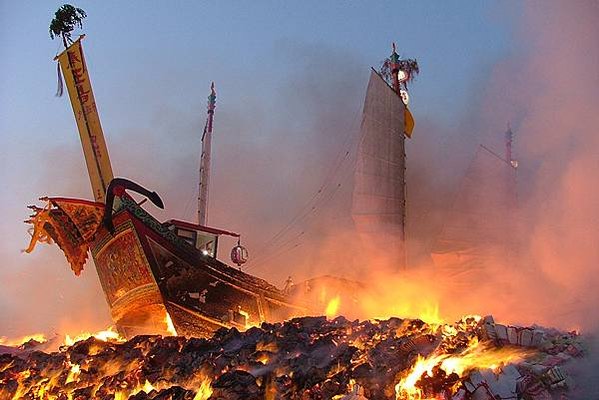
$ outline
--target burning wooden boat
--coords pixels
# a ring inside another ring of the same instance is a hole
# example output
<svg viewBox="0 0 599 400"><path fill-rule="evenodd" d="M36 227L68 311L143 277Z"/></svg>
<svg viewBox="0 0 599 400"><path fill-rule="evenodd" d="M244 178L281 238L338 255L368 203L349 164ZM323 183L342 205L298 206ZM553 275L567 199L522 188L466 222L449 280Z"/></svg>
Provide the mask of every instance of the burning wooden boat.
<svg viewBox="0 0 599 400"><path fill-rule="evenodd" d="M33 224L32 239L27 252L32 251L36 242L56 242L63 251L75 274L80 275L90 251L114 321L121 333L129 337L142 333L166 333L170 321L179 334L199 336L206 335L221 327L237 327L241 329L268 320L279 320L307 312L304 306L292 303L285 293L267 282L227 265L216 258L220 236L225 235L240 238L239 234L201 224L175 220L159 222L128 194L127 190L146 196L154 205L163 208L163 202L158 195L129 180L118 178L114 179L82 49L81 36L56 57L67 87L79 130L95 201L57 197L45 198L47 205L43 208L32 206L34 213L28 222ZM202 141L199 220L206 221L210 143L216 98L213 85L208 104L208 117ZM239 266L246 262L247 252L239 242L232 250L232 260Z"/></svg>

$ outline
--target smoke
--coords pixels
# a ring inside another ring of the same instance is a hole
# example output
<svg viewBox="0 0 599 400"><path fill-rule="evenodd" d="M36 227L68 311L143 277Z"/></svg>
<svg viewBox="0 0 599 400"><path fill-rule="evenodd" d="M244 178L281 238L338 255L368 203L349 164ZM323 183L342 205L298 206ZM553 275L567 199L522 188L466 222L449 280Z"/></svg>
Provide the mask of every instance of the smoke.
<svg viewBox="0 0 599 400"><path fill-rule="evenodd" d="M594 89L599 82L599 51L594 40L599 35L599 6L592 2L581 2L571 5L556 3L527 3L519 34L526 51L523 55L498 63L487 86L481 112L486 127L498 131L506 120L511 121L517 136L517 157L520 161L520 218L522 230L519 261L515 266L493 265L488 276L481 279L480 285L490 286L485 299L490 298L497 280L507 283L508 293L500 297L506 316L528 322L535 318L539 323L558 324L565 328L577 326L587 329L596 329L599 319L589 313L599 302L595 287L598 282L596 271L599 260L599 249L594 244L599 228L598 190L593 185L599 163L597 127L599 119L595 111L599 103L599 95ZM490 304L495 308L501 309L500 305Z"/></svg>

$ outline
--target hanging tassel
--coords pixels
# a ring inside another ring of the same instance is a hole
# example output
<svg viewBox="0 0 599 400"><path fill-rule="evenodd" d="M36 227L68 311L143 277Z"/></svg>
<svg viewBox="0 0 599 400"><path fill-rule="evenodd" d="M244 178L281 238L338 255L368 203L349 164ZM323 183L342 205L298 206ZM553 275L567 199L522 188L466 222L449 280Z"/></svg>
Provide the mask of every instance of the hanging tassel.
<svg viewBox="0 0 599 400"><path fill-rule="evenodd" d="M63 81L61 71L60 64L61 63L57 62L57 90L55 96L58 97L62 97L64 92Z"/></svg>

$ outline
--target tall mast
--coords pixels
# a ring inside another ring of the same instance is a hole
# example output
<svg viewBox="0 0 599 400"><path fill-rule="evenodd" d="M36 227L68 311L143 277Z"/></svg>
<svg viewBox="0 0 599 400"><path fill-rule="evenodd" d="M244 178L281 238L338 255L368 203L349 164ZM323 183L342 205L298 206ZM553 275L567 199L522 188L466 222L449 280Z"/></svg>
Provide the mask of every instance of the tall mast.
<svg viewBox="0 0 599 400"><path fill-rule="evenodd" d="M199 179L198 204L198 225L207 225L207 218L210 174L211 152L211 143L213 127L213 120L216 103L216 94L214 84L212 81L211 88L211 92L208 97L207 118L202 138L202 148L200 160Z"/></svg>
<svg viewBox="0 0 599 400"><path fill-rule="evenodd" d="M402 207L401 230L401 237L403 249L402 250L404 259L403 262L403 269L407 264L406 230L407 198L407 189L405 177L406 177L406 164L407 166L405 147L405 136L402 134L399 138L404 145L402 146L404 154L403 155L404 161L402 166L403 170L402 177L403 175L403 202ZM401 98L401 87L398 74L400 70L400 58L396 50L395 41L392 44L392 53L390 57L390 66L392 78L393 88L397 95Z"/></svg>

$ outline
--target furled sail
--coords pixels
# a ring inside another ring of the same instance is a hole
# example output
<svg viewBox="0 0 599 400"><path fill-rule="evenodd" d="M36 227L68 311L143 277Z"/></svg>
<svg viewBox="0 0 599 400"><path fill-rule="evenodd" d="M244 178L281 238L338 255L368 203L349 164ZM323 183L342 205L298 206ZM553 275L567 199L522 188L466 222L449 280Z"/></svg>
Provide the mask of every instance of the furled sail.
<svg viewBox="0 0 599 400"><path fill-rule="evenodd" d="M455 196L453 204L446 216L444 226L432 250L432 256L435 266L459 285L468 285L473 274L478 274L491 266L504 267L511 262L510 252L514 247L511 243L515 236L516 184L516 169L512 164L484 146L479 146L475 156L468 168Z"/></svg>
<svg viewBox="0 0 599 400"><path fill-rule="evenodd" d="M97 202L103 202L106 194L106 190L113 177L113 173L103 133L87 67L85 61L81 41L85 37L83 35L55 58L59 63L65 80L80 136L94 197Z"/></svg>
<svg viewBox="0 0 599 400"><path fill-rule="evenodd" d="M405 170L405 106L401 99L374 69L371 73L364 105L354 183L352 214L356 229L364 244L370 250L385 251L390 258L396 261L397 270L405 265Z"/></svg>

